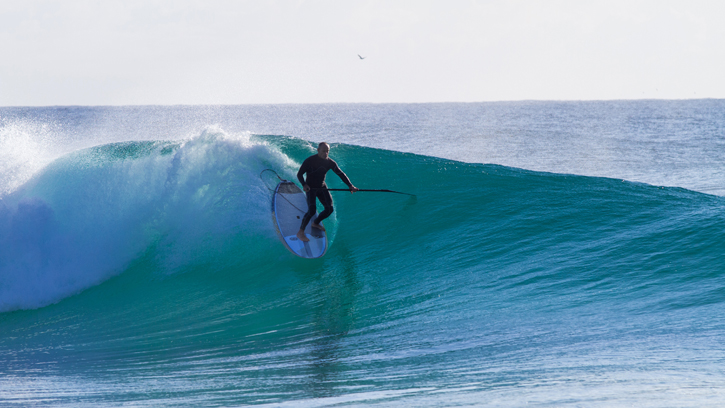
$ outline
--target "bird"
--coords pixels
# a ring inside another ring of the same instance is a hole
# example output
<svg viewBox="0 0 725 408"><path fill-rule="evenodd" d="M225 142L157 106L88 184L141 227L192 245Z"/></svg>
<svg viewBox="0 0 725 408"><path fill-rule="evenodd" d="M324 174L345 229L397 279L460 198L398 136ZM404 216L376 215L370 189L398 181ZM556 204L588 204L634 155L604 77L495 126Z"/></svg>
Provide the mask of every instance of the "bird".
<svg viewBox="0 0 725 408"><path fill-rule="evenodd" d="M358 54L358 56L361 60L366 58L367 57L363 57Z"/></svg>

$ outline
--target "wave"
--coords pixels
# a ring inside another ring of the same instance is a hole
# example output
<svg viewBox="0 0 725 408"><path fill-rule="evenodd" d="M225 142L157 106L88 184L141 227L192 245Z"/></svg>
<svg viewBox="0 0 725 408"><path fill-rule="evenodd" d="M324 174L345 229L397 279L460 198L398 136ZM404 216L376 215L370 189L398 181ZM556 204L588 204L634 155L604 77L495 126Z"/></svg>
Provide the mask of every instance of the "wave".
<svg viewBox="0 0 725 408"><path fill-rule="evenodd" d="M424 156L348 145L333 145L332 154L357 187L390 189L417 194L417 199L375 193L335 194L336 213L327 221L333 240L323 261L300 263L277 240L269 211L270 182L258 176L264 168L273 168L293 181L297 165L314 151L311 142L279 136L228 135L218 129L210 129L190 140L113 143L82 150L57 159L0 202L0 312L43 307L79 293L125 272L142 270L154 280L185 272L203 281L244 282L244 286L257 287L256 278L278 280L292 272L353 268L358 273L370 274L390 288L391 302L419 294L480 290L493 305L537 304L543 308L575 307L603 301L631 307L681 307L719 301L720 286L725 270L718 258L723 254L722 236L725 224L722 198L676 188L666 188L612 179L534 172L493 165L470 164ZM327 178L332 187L341 182L332 173Z"/></svg>

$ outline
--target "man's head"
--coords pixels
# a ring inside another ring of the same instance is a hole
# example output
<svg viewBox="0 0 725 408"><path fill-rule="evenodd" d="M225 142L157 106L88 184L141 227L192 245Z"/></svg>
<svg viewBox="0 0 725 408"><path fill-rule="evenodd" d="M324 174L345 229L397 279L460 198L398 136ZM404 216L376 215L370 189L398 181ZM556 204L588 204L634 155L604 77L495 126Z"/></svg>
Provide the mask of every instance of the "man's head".
<svg viewBox="0 0 725 408"><path fill-rule="evenodd" d="M330 147L326 142L321 142L318 146L317 152L318 151L319 156L324 159L327 159L329 155Z"/></svg>

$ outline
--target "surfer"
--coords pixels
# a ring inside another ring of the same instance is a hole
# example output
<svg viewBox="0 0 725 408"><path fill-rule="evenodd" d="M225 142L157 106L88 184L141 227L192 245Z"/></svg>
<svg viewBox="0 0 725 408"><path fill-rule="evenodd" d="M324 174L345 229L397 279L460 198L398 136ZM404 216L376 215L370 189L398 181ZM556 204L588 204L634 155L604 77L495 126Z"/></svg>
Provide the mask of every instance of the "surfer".
<svg viewBox="0 0 725 408"><path fill-rule="evenodd" d="M305 228L316 211L316 202L317 198L324 207L323 212L312 222L311 227L325 231L321 223L323 220L331 215L334 210L332 197L325 183L326 173L332 169L349 188L351 193L360 190L353 185L345 174L339 167L336 162L329 158L330 145L325 142L318 144L317 154L311 156L304 160L297 174L297 178L303 186L303 189L306 193L308 209L302 220L300 229L296 235L298 239L304 242L309 241L304 232ZM307 174L306 180L302 177Z"/></svg>

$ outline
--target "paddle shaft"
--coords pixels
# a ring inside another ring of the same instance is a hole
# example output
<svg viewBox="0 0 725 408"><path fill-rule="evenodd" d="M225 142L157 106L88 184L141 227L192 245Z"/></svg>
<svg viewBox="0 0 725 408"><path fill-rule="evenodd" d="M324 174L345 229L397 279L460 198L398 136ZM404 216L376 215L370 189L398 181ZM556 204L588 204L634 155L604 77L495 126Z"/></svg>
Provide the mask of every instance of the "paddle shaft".
<svg viewBox="0 0 725 408"><path fill-rule="evenodd" d="M405 193L391 190L383 189L359 189L355 192L383 192L400 194L412 196L416 196L413 194ZM350 189L346 189L326 188L309 188L312 190L317 190L338 191L351 191Z"/></svg>

